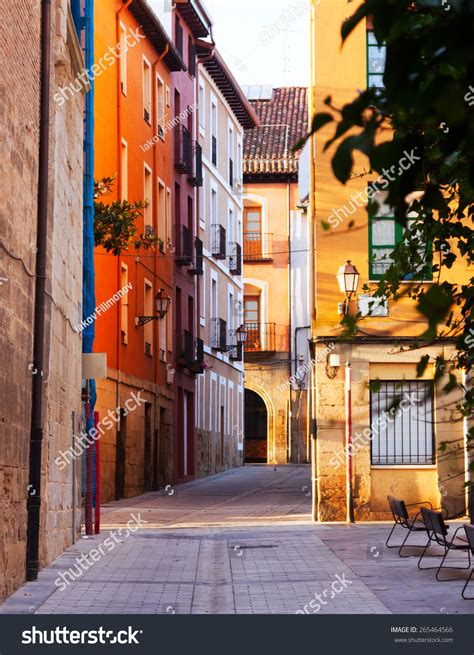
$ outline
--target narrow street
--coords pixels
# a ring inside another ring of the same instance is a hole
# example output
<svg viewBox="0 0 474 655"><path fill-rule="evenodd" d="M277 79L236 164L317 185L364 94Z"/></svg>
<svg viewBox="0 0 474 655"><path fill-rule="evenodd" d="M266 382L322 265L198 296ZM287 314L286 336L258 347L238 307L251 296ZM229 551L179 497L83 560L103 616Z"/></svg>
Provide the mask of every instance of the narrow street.
<svg viewBox="0 0 474 655"><path fill-rule="evenodd" d="M459 571L459 581L439 585L429 571L417 571L415 558L401 559L383 546L388 530L387 524L315 525L310 523L309 466L248 466L158 492L112 503L104 508L102 534L81 539L41 573L38 582L26 584L4 603L1 613L180 614L291 614L304 611L315 613L315 594L321 594L320 613L386 613L407 611L421 613L456 613L463 610L459 592L464 573ZM73 579L65 573L76 568L81 555L92 551L121 531L114 546ZM143 525L127 537L125 531L127 522L135 523L138 518ZM332 584L337 580L345 582L340 590L334 594ZM58 588L55 580L70 579L70 584Z"/></svg>

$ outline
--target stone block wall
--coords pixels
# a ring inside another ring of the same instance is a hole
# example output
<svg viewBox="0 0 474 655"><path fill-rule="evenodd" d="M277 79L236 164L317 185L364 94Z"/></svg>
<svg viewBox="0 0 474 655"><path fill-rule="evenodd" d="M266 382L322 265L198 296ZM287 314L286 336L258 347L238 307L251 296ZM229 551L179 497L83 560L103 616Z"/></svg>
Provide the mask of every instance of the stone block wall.
<svg viewBox="0 0 474 655"><path fill-rule="evenodd" d="M0 357L2 364L0 423L0 488L2 495L2 515L0 539L0 597L8 595L24 581L25 573L29 451L31 409L34 289L37 213L40 73L40 21L41 3L13 0L3 6L3 19L8 26L1 46L4 60L8 61L3 77L2 121L6 128L2 155L3 177L8 193L1 204L0 239L2 245L0 294L2 307L0 341ZM76 526L72 526L72 506L79 503L79 497L72 498L72 466L60 470L54 462L58 452L70 445L72 437L72 412L81 417L81 337L73 328L78 322L82 298L82 273L83 95L77 94L61 107L52 100L59 86L72 82L76 74L70 39L67 33L67 0L57 0L52 3L50 184L49 189L47 263L47 294L45 342L44 435L42 469L40 545L40 567L49 563L71 543L80 521L80 511Z"/></svg>

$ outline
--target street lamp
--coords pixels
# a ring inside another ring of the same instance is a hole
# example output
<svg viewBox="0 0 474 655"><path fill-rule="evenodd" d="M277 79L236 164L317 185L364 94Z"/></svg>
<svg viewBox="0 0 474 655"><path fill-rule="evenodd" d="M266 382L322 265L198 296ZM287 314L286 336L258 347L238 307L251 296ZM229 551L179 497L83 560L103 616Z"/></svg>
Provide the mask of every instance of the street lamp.
<svg viewBox="0 0 474 655"><path fill-rule="evenodd" d="M150 321L155 320L161 320L167 314L171 300L171 298L166 294L164 289L160 288L155 297L155 303L156 315L152 316L135 316L135 323L136 327L142 326Z"/></svg>
<svg viewBox="0 0 474 655"><path fill-rule="evenodd" d="M337 278L341 292L345 294L343 314L347 315L349 311L349 304L352 296L357 290L359 279L359 273L356 267L352 264L350 260L347 260L346 264L342 265L339 269L337 274Z"/></svg>
<svg viewBox="0 0 474 655"><path fill-rule="evenodd" d="M247 341L248 333L247 329L244 325L240 325L235 331L234 334L236 337L237 343L230 345L226 345L226 352L230 351L242 345Z"/></svg>

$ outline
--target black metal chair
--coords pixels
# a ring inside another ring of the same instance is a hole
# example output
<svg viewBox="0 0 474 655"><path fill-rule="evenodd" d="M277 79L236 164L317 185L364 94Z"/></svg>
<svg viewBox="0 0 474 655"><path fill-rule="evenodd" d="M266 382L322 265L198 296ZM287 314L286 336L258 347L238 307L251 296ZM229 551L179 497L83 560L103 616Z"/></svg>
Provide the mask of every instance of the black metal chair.
<svg viewBox="0 0 474 655"><path fill-rule="evenodd" d="M405 558L410 555L401 555L402 551L406 544L408 538L412 532L425 532L426 528L422 520L419 519L421 513L419 510L415 517L410 517L407 507L419 507L422 505L428 505L432 509L432 504L428 501L423 501L419 503L407 504L402 500L391 496L387 496L394 521L394 524L385 544L387 548L399 548L399 556ZM407 530L407 533L401 545L389 545L390 539L397 525ZM409 547L425 547L422 545L415 545Z"/></svg>
<svg viewBox="0 0 474 655"><path fill-rule="evenodd" d="M428 537L428 541L418 561L418 568L422 570L437 569L436 578L439 581L445 581L454 580L457 578L446 578L441 580L439 576L448 555L452 551L466 551L468 555L468 567L449 566L445 568L464 570L471 567L470 548L467 540L457 536L459 531L465 528L462 526L458 527L450 540L447 538L449 527L445 523L441 512L432 511L422 507L421 511L426 532ZM422 567L421 563L426 552L429 547L433 542L443 547L444 551L440 565L437 567Z"/></svg>
<svg viewBox="0 0 474 655"><path fill-rule="evenodd" d="M471 554L472 554L474 558L474 525L464 525L464 527L469 546ZM462 590L461 593L463 599L474 600L474 596L468 596L464 594L472 577L474 570L474 568L472 568L470 573Z"/></svg>

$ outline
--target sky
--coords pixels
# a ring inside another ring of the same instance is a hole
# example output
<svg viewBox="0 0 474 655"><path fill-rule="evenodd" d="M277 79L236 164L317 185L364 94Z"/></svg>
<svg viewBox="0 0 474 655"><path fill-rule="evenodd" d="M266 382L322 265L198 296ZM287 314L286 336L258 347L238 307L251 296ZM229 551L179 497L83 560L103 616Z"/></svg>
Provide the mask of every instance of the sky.
<svg viewBox="0 0 474 655"><path fill-rule="evenodd" d="M309 0L204 0L204 4L214 21L213 34L217 47L240 85L265 84L276 86L307 86L309 75ZM157 3L161 0L152 0L149 4Z"/></svg>

